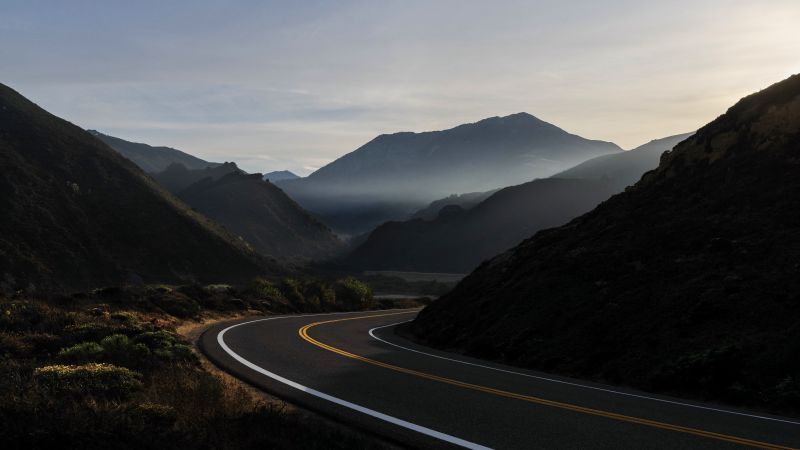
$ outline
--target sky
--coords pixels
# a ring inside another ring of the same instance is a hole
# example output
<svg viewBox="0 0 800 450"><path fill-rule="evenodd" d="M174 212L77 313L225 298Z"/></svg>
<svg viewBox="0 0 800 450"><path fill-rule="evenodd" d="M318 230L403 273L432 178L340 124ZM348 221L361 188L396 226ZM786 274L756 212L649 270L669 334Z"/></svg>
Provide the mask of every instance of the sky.
<svg viewBox="0 0 800 450"><path fill-rule="evenodd" d="M627 149L656 138L692 131L720 115L738 99L800 71L800 0L543 1L395 0L367 1L235 1L1 0L0 5L0 80L51 112L78 125L137 142L174 147L211 161L234 161L250 173L287 169L305 175L385 132L442 130L463 123L525 111L583 137L612 141Z"/></svg>

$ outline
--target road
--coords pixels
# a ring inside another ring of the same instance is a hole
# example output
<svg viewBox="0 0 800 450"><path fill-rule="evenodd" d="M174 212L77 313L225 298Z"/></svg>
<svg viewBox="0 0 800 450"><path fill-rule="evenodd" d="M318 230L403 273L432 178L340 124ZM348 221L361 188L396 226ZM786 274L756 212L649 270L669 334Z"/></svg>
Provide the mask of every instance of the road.
<svg viewBox="0 0 800 450"><path fill-rule="evenodd" d="M800 420L666 397L490 363L420 346L399 337L393 331L394 325L413 319L416 309L357 313L278 316L223 323L209 328L200 339L201 348L216 364L243 380L291 402L411 447L431 448L604 449L705 449L746 448L783 449L800 447Z"/></svg>

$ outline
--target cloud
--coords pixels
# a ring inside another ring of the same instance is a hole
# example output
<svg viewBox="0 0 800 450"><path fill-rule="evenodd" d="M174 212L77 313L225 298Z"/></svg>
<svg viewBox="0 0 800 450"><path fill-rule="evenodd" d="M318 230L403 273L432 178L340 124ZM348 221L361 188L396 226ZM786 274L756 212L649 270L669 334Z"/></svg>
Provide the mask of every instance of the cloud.
<svg viewBox="0 0 800 450"><path fill-rule="evenodd" d="M680 0L673 2L593 1L481 2L476 1L296 2L194 2L190 15L182 5L169 2L35 2L11 0L0 5L0 57L4 62L4 80L49 110L80 125L138 141L173 146L212 160L236 159L253 172L288 168L303 174L361 145L378 134L407 130L420 131L441 129L491 116L526 111L577 134L633 147L654 138L694 129L720 114L740 97L800 70L795 58L800 52L800 6L796 1Z"/></svg>

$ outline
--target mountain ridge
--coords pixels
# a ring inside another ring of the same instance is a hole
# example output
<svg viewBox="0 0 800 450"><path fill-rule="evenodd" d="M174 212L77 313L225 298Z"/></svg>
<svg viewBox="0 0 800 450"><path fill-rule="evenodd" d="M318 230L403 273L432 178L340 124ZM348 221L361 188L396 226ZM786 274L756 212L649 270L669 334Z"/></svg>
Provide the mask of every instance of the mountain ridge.
<svg viewBox="0 0 800 450"><path fill-rule="evenodd" d="M0 274L4 288L60 286L85 287L134 279L147 282L166 281L207 281L240 280L281 268L258 257L246 246L237 242L223 230L188 208L158 185L133 163L84 130L45 111L5 85L0 85L0 160L7 169L0 174L0 206L7 215L0 225Z"/></svg>
<svg viewBox="0 0 800 450"><path fill-rule="evenodd" d="M510 116L490 118L444 130L417 133L407 132L380 135L351 152L326 165L305 178L281 182L281 187L299 203L319 216L335 229L346 232L363 232L387 220L402 219L431 202L447 195L496 189L551 175L592 157L622 151L616 144L582 138L526 113L520 113Z"/></svg>
<svg viewBox="0 0 800 450"><path fill-rule="evenodd" d="M172 163L178 163L190 169L212 168L221 164L219 163L209 162L177 149L164 146L153 146L143 143L134 142L101 133L95 130L86 130L91 134L102 141L110 147L135 163L143 170L148 173L155 173L163 171Z"/></svg>

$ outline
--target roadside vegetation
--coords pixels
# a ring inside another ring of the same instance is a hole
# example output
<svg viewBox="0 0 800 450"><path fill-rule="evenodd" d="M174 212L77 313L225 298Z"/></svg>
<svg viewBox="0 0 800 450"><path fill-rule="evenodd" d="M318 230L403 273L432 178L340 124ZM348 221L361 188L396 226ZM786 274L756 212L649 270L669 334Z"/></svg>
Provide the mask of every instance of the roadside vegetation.
<svg viewBox="0 0 800 450"><path fill-rule="evenodd" d="M253 314L358 310L391 306L374 301L370 287L352 278L331 281L288 279L274 280L258 279L246 286L152 286L109 288L69 295L0 294L0 448L217 448L383 448L382 443L308 414L287 409L281 402L267 402L239 383L205 367L190 343L176 333L177 326L206 318Z"/></svg>

